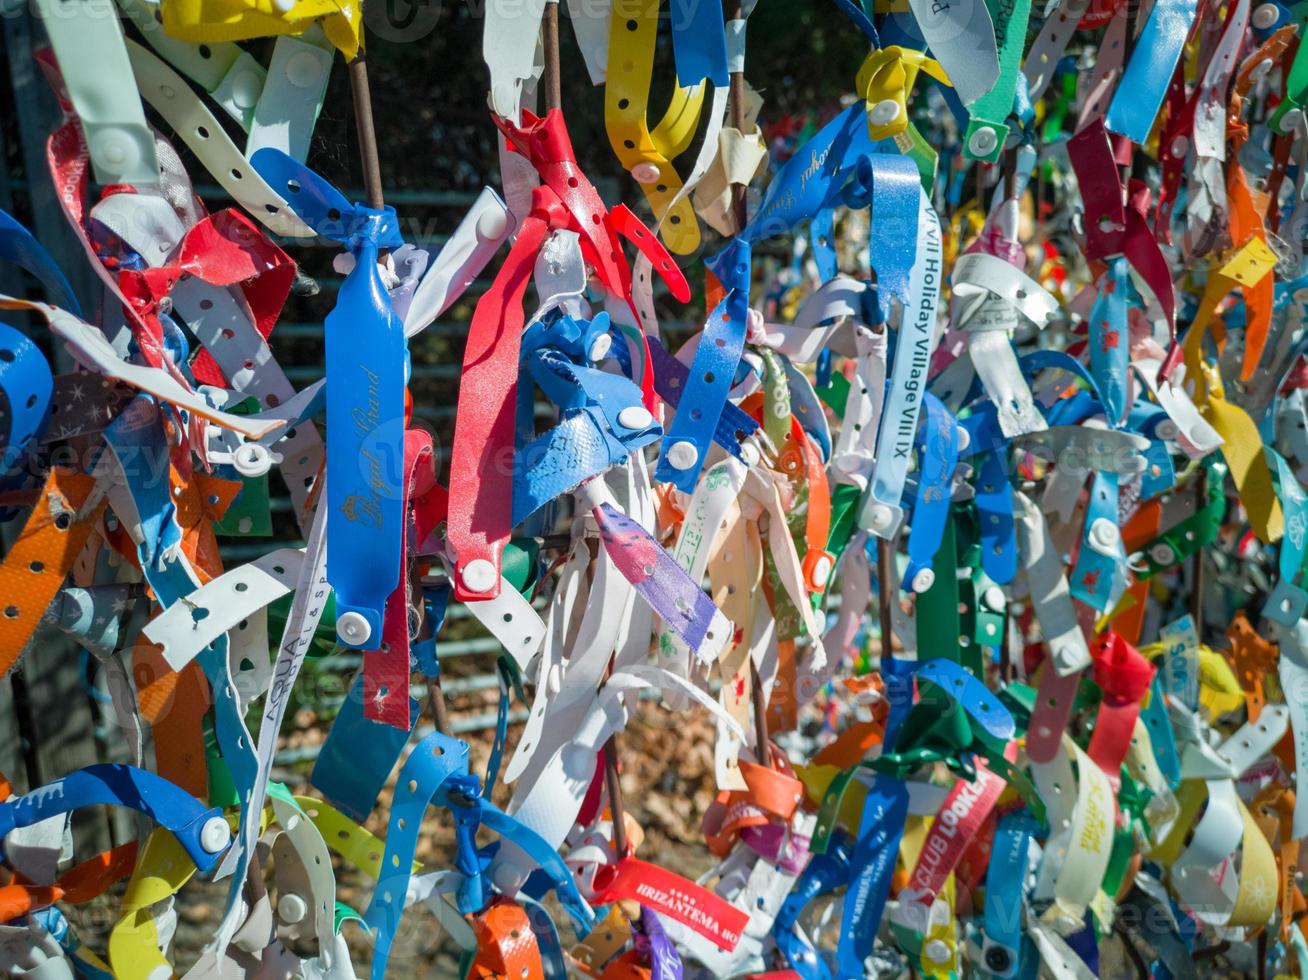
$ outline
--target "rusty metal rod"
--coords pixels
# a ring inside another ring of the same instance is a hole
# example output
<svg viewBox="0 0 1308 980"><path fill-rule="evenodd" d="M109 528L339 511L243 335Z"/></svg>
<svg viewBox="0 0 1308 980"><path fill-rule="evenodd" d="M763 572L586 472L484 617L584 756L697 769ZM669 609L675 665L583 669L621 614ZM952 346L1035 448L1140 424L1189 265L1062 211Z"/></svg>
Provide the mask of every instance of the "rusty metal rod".
<svg viewBox="0 0 1308 980"><path fill-rule="evenodd" d="M559 12L557 0L547 0L544 9L542 24L542 42L544 61L543 78L546 110L561 109L561 82L559 44Z"/></svg>
<svg viewBox="0 0 1308 980"><path fill-rule="evenodd" d="M891 542L886 539L878 539L877 556L877 572L879 585L878 596L882 647L881 654L883 658L891 656L892 652L893 627L892 622L893 580L892 567L893 555Z"/></svg>
<svg viewBox="0 0 1308 980"><path fill-rule="evenodd" d="M743 70L729 74L729 122L731 127L743 133L745 122L745 83ZM735 183L731 184L733 212L737 229L743 229L746 223L747 209L747 188L744 184ZM744 12L741 0L724 0L724 15L727 21L744 20Z"/></svg>
<svg viewBox="0 0 1308 980"><path fill-rule="evenodd" d="M619 862L628 855L628 843L625 826L625 809L617 764L617 748L616 735L611 735L604 748L605 781L608 794L613 827L612 839Z"/></svg>
<svg viewBox="0 0 1308 980"><path fill-rule="evenodd" d="M1192 589L1190 597L1190 609L1198 641L1203 643L1204 585L1204 549L1197 549L1192 556ZM1200 468L1195 485L1196 511L1202 510L1206 503L1207 489L1207 470Z"/></svg>
<svg viewBox="0 0 1308 980"><path fill-rule="evenodd" d="M355 59L348 63L348 68L365 190L370 207L380 210L384 205L380 167L365 53L361 48Z"/></svg>
<svg viewBox="0 0 1308 980"><path fill-rule="evenodd" d="M758 764L768 767L771 763L770 744L762 680L756 666L751 661L751 694ZM729 125L743 134L745 124L745 83L743 70L730 72L729 81ZM745 184L731 183L733 215L737 229L743 229L747 221L747 188ZM741 0L723 0L724 19L728 22L744 19L744 10Z"/></svg>

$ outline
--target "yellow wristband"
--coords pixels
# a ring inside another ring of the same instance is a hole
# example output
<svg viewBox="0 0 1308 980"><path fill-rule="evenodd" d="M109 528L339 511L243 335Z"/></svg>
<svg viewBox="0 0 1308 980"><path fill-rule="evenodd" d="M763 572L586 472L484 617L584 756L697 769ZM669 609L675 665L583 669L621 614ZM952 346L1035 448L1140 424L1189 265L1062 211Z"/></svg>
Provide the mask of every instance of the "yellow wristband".
<svg viewBox="0 0 1308 980"><path fill-rule="evenodd" d="M893 45L873 52L866 58L857 74L855 83L856 91L867 104L869 134L873 142L893 137L907 130L909 121L906 104L908 93L912 90L919 71L923 71L944 84L951 84L946 73L938 63L921 52Z"/></svg>
<svg viewBox="0 0 1308 980"><path fill-rule="evenodd" d="M705 88L702 84L689 88L677 86L667 112L652 132L648 127L647 115L661 0L625 0L612 6L607 77L605 88L605 124L610 142L621 164L639 184L660 227L659 234L670 252L688 255L699 246L701 238L697 219L689 198L671 204L683 185L670 161L686 150L695 135L703 105Z"/></svg>
<svg viewBox="0 0 1308 980"><path fill-rule="evenodd" d="M275 0L165 0L161 3L164 31L176 39L199 43L243 40L259 37L302 33L319 20L324 32L333 45L349 59L354 59L362 45L361 5L350 0L300 0L288 5Z"/></svg>

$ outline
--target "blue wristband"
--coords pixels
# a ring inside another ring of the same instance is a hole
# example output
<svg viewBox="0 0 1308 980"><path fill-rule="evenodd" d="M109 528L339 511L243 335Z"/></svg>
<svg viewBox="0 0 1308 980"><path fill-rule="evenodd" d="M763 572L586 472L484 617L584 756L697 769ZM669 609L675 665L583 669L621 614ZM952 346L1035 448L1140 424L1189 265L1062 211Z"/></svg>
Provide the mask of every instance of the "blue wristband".
<svg viewBox="0 0 1308 980"><path fill-rule="evenodd" d="M360 823L366 820L404 748L420 714L420 704L410 697L410 730L367 719L365 715L363 674L360 670L355 677L321 748L310 777L311 784L338 810Z"/></svg>
<svg viewBox="0 0 1308 980"><path fill-rule="evenodd" d="M1072 594L1075 598L1101 612L1107 612L1120 594L1126 567L1126 557L1118 524L1119 490L1118 475L1114 472L1096 471L1086 512L1081 546L1069 583Z"/></svg>
<svg viewBox="0 0 1308 980"><path fill-rule="evenodd" d="M70 284L61 269L50 254L23 225L6 212L0 209L0 260L18 265L41 282L52 305L56 305L81 318L82 314L80 306Z"/></svg>
<svg viewBox="0 0 1308 980"><path fill-rule="evenodd" d="M716 87L726 86L729 80L726 32L721 10L714 4L673 2L668 5L678 85L684 88L695 86L707 78Z"/></svg>
<svg viewBox="0 0 1308 980"><path fill-rule="evenodd" d="M921 457L908 541L908 563L903 580L915 591L924 591L927 586L921 577L923 572L931 570L933 560L941 545L952 499L952 483L959 456L959 428L952 415L940 400L928 393L925 397L926 417L916 441Z"/></svg>
<svg viewBox="0 0 1308 980"><path fill-rule="evenodd" d="M841 933L837 953L841 977L861 977L864 973L864 963L871 954L888 895L908 812L908 789L902 781L879 773L867 793L861 817L859 837L850 860L849 881L844 900Z"/></svg>
<svg viewBox="0 0 1308 980"><path fill-rule="evenodd" d="M976 505L980 525L981 567L991 579L1000 585L1010 583L1016 575L1018 560L1015 527L1015 507L1012 488L1007 471L1007 454L1001 451L991 451L982 456L976 488Z"/></svg>
<svg viewBox="0 0 1308 980"><path fill-rule="evenodd" d="M1156 0L1144 27L1130 50L1130 55L1105 118L1105 125L1108 130L1125 136L1137 145L1143 145L1148 138L1171 81L1197 11L1197 0Z"/></svg>
<svg viewBox="0 0 1308 980"><path fill-rule="evenodd" d="M1027 810L1006 813L998 822L987 871L983 926L985 935L981 954L985 968L996 978L1016 977L1020 963L1023 929L1023 897L1030 860L1030 845L1037 829L1035 821Z"/></svg>
<svg viewBox="0 0 1308 980"><path fill-rule="evenodd" d="M51 397L54 389L54 380L47 360L38 347L21 332L8 324L0 322L0 351L7 355L0 359L0 451L0 472L6 472L15 466L28 446L41 435L49 418Z"/></svg>
<svg viewBox="0 0 1308 980"><path fill-rule="evenodd" d="M751 271L751 246L742 235L736 238L707 264L723 285L726 292L709 317L697 348L676 414L662 443L655 474L657 479L672 483L684 492L692 494L708 454L743 352L748 320Z"/></svg>
<svg viewBox="0 0 1308 980"><path fill-rule="evenodd" d="M256 151L250 162L270 186L284 189L298 216L318 233L347 247L355 263L337 294L337 303L325 320L325 352L327 383L327 490L329 550L327 576L336 594L337 625L352 624L339 638L346 646L371 649L380 641L386 600L399 582L403 549L404 391L406 380L407 347L402 322L392 307L377 264L380 249L397 249L403 242L394 208L375 210L360 204L351 205L332 185L281 150L266 148Z"/></svg>
<svg viewBox="0 0 1308 980"><path fill-rule="evenodd" d="M187 792L167 780L148 771L121 764L99 764L78 770L12 800L0 804L0 841L12 831L89 806L107 804L136 809L172 832L187 855L201 872L209 871L230 843L231 835L220 808L206 808Z"/></svg>
<svg viewBox="0 0 1308 980"><path fill-rule="evenodd" d="M1097 295L1089 316L1089 341L1091 370L1102 396L1105 411L1110 425L1117 429L1123 420L1127 404L1127 375L1129 368L1129 326L1127 317L1128 287L1127 263L1124 256L1117 256L1109 260L1109 269L1099 281Z"/></svg>

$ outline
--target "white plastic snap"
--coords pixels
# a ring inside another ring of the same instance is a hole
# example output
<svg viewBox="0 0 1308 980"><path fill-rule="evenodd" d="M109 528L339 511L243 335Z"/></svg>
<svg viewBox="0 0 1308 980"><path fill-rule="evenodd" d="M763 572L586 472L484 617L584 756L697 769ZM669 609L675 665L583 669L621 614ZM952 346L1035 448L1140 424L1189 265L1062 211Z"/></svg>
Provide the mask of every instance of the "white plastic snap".
<svg viewBox="0 0 1308 980"><path fill-rule="evenodd" d="M812 572L812 576L814 584L821 587L825 585L831 573L833 565L832 560L829 556L824 555L815 562Z"/></svg>
<svg viewBox="0 0 1308 980"><path fill-rule="evenodd" d="M869 110L869 120L879 126L887 125L895 121L899 115L900 109L898 103L890 99L886 99L879 102Z"/></svg>
<svg viewBox="0 0 1308 980"><path fill-rule="evenodd" d="M201 830L200 837L200 844L209 853L216 853L222 850L228 843L231 837L230 829L226 821L220 816L213 816L206 821Z"/></svg>
<svg viewBox="0 0 1308 980"><path fill-rule="evenodd" d="M1173 549L1165 543L1160 543L1153 546L1150 550L1150 557L1158 564L1164 566L1169 566L1175 563L1176 559L1176 555Z"/></svg>
<svg viewBox="0 0 1308 980"><path fill-rule="evenodd" d="M915 574L911 584L913 592L920 594L931 589L935 581L935 574L932 568L922 568Z"/></svg>
<svg viewBox="0 0 1308 980"><path fill-rule="evenodd" d="M289 893L280 896L277 905L277 915L282 922L289 924L294 924L302 921L307 913L307 904L299 894Z"/></svg>
<svg viewBox="0 0 1308 980"><path fill-rule="evenodd" d="M612 346L612 339L610 335L606 333L597 336L592 343L587 355L590 362L598 362L603 360L608 354Z"/></svg>
<svg viewBox="0 0 1308 980"><path fill-rule="evenodd" d="M993 129L987 128L980 128L974 132L969 140L969 148L975 156L982 157L990 155L998 147L998 139Z"/></svg>
<svg viewBox="0 0 1308 980"><path fill-rule="evenodd" d="M1254 10L1251 18L1254 27L1260 30L1267 30L1275 24L1279 17L1279 13L1274 3L1264 3Z"/></svg>
<svg viewBox="0 0 1308 980"><path fill-rule="evenodd" d="M336 628L337 634L343 642L352 645L360 645L366 643L371 634L371 627L367 619L360 612L350 611L337 616Z"/></svg>
<svg viewBox="0 0 1308 980"><path fill-rule="evenodd" d="M628 429L639 430L648 427L653 421L653 417L645 408L638 406L631 406L620 411L617 419L620 425Z"/></svg>
<svg viewBox="0 0 1308 980"><path fill-rule="evenodd" d="M911 897L906 900L901 897L895 918L902 924L916 932L925 933L929 930L931 919L930 910L919 901Z"/></svg>
<svg viewBox="0 0 1308 980"><path fill-rule="evenodd" d="M132 142L119 129L108 129L102 131L93 142L91 151L94 158L114 167L126 167L135 161L137 155Z"/></svg>
<svg viewBox="0 0 1308 980"><path fill-rule="evenodd" d="M870 517L869 517L872 528L878 530L884 530L890 527L894 519L893 514L889 507L883 504L879 504L871 510Z"/></svg>
<svg viewBox="0 0 1308 980"><path fill-rule="evenodd" d="M983 598L987 606L993 611L999 611L1004 607L1005 603L1004 595L1001 589L997 586L990 586L984 591Z"/></svg>
<svg viewBox="0 0 1308 980"><path fill-rule="evenodd" d="M650 162L642 162L633 167L631 171L631 176L639 183L643 185L655 184L660 178L661 174L658 166Z"/></svg>
<svg viewBox="0 0 1308 980"><path fill-rule="evenodd" d="M688 469L694 465L698 458L698 451L694 445L688 441L682 440L675 443L668 449L667 458L670 464L675 468L681 470Z"/></svg>
<svg viewBox="0 0 1308 980"><path fill-rule="evenodd" d="M1092 544L1103 550L1112 550L1118 542L1120 535L1118 528L1112 522L1105 518L1098 518L1092 524L1089 537Z"/></svg>
<svg viewBox="0 0 1308 980"><path fill-rule="evenodd" d="M477 593L487 593L495 586L497 576L494 565L487 559L478 558L467 563L463 568L461 574L461 581L468 590Z"/></svg>
<svg viewBox="0 0 1308 980"><path fill-rule="evenodd" d="M257 443L245 443L232 454L232 463L235 469L243 476L255 477L267 474L271 467L271 457L267 448Z"/></svg>
<svg viewBox="0 0 1308 980"><path fill-rule="evenodd" d="M516 895L525 877L521 870L513 863L505 861L496 868L494 874L494 882L497 888L502 894L511 897Z"/></svg>
<svg viewBox="0 0 1308 980"><path fill-rule="evenodd" d="M948 959L950 954L949 946L943 941L938 939L934 939L927 942L924 946L924 955L933 962L942 963Z"/></svg>

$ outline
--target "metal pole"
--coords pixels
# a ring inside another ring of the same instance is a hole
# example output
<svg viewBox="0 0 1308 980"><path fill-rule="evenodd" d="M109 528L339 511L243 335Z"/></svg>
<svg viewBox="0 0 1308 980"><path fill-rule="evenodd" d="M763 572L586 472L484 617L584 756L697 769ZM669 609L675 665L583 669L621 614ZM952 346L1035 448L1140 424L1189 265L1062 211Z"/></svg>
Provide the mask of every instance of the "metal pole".
<svg viewBox="0 0 1308 980"><path fill-rule="evenodd" d="M729 82L730 127L742 132L745 125L745 85L743 70L731 72ZM731 185L733 210L737 229L743 229L746 223L747 202L745 185L734 183ZM745 19L741 0L724 0L724 14L728 22Z"/></svg>
<svg viewBox="0 0 1308 980"><path fill-rule="evenodd" d="M561 80L559 50L559 16L557 0L547 0L544 9L542 25L542 43L544 54L544 66L543 79L546 110L561 109Z"/></svg>
<svg viewBox="0 0 1308 980"><path fill-rule="evenodd" d="M763 686L757 667L751 660L751 697L753 709L757 763L764 766L771 766L770 746ZM743 133L745 125L745 83L743 70L730 72L729 81L729 122L731 127ZM747 186L734 182L731 186L733 213L737 230L743 229L747 222ZM744 19L744 10L741 0L723 0L724 16L727 22Z"/></svg>
<svg viewBox="0 0 1308 980"><path fill-rule="evenodd" d="M380 211L384 206L384 200L365 53L361 48L353 61L349 62L348 67L365 189L369 206Z"/></svg>
<svg viewBox="0 0 1308 980"><path fill-rule="evenodd" d="M879 538L877 552L877 570L879 586L878 595L882 646L881 657L885 658L892 655L893 624L892 620L893 582L892 566L893 556L891 541Z"/></svg>
<svg viewBox="0 0 1308 980"><path fill-rule="evenodd" d="M1204 562L1203 549L1197 549L1192 556L1192 589L1190 597L1190 610L1198 641L1203 643L1204 609ZM1207 470L1200 468L1195 485L1196 511L1200 510L1205 506L1207 493Z"/></svg>
<svg viewBox="0 0 1308 980"><path fill-rule="evenodd" d="M612 838L617 858L620 861L628 855L628 841L625 828L625 809L617 764L617 748L616 735L611 735L604 748L605 783L608 794L613 827Z"/></svg>

